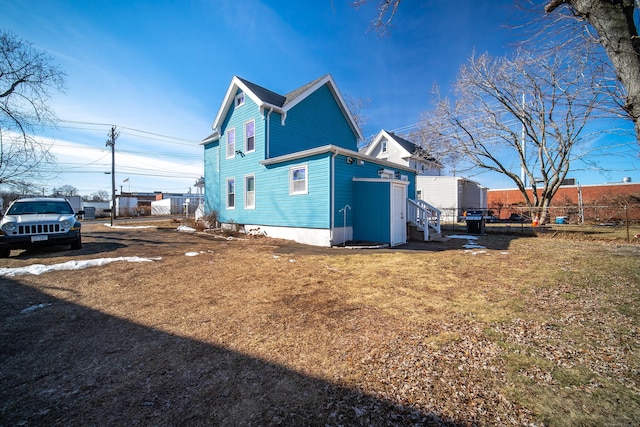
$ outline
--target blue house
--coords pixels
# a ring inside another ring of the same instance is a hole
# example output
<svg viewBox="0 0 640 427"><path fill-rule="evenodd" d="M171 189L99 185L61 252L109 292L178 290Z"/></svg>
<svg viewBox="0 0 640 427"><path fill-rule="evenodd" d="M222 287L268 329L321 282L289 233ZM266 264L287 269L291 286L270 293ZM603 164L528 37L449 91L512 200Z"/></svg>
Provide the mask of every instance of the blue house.
<svg viewBox="0 0 640 427"><path fill-rule="evenodd" d="M428 215L419 206L414 210L415 171L407 167L359 153L357 146L363 137L331 75L325 75L285 95L281 95L238 77L233 77L213 124L213 133L203 141L205 168L205 214L215 213L223 227L234 227L247 232L257 230L269 236L320 246L334 246L352 240L386 243L392 246L407 242L407 222L416 222L417 227L425 226Z"/></svg>

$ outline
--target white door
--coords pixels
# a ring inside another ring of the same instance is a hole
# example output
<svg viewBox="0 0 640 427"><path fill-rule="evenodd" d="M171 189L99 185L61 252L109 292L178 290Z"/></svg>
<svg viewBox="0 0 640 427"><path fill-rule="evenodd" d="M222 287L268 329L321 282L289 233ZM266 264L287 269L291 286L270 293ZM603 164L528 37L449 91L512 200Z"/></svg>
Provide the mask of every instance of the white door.
<svg viewBox="0 0 640 427"><path fill-rule="evenodd" d="M407 189L405 184L397 184L393 183L391 187L391 245L393 246L406 243L406 193Z"/></svg>

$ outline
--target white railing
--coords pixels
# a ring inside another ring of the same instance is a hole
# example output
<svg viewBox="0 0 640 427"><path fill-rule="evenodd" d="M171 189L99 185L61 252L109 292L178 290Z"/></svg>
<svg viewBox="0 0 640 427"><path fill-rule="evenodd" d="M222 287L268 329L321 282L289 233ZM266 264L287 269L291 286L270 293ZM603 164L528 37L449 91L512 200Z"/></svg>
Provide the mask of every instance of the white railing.
<svg viewBox="0 0 640 427"><path fill-rule="evenodd" d="M441 229L441 211L423 200L417 200L407 199L407 220L414 225L420 230L424 232L424 240L429 241L429 230L431 229L440 235Z"/></svg>

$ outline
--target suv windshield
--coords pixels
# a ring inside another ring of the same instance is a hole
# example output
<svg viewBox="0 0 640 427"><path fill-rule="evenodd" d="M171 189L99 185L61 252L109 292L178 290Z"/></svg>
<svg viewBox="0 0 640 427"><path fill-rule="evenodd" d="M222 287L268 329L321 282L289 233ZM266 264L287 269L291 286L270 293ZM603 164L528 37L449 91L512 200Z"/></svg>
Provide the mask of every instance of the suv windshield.
<svg viewBox="0 0 640 427"><path fill-rule="evenodd" d="M56 214L73 214L73 210L69 204L65 202L19 202L12 205L6 213L8 215L40 214L47 214L51 213Z"/></svg>

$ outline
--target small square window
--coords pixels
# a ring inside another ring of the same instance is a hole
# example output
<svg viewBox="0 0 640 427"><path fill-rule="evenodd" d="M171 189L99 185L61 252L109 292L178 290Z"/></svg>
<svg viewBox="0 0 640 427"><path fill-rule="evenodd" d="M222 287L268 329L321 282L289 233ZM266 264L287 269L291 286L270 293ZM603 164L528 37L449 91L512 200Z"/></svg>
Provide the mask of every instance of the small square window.
<svg viewBox="0 0 640 427"><path fill-rule="evenodd" d="M308 187L307 166L305 165L303 166L298 166L290 168L290 194L308 194Z"/></svg>
<svg viewBox="0 0 640 427"><path fill-rule="evenodd" d="M235 98L235 107L239 107L243 105L244 105L245 100L245 96L243 92L240 92Z"/></svg>

